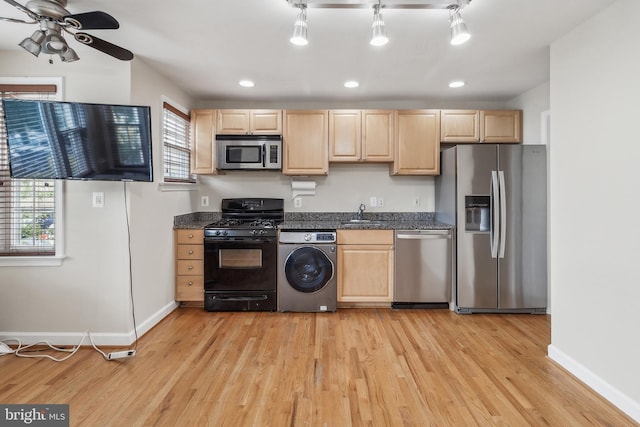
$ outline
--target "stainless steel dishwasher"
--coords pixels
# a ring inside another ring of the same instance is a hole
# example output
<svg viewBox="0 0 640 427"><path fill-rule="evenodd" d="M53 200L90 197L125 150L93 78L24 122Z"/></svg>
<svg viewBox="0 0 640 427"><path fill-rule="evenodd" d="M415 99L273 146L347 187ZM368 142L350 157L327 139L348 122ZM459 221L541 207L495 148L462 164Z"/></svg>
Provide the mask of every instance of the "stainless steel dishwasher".
<svg viewBox="0 0 640 427"><path fill-rule="evenodd" d="M395 230L395 263L394 294L393 308L448 308L451 297L453 270L452 266L453 250L452 230Z"/></svg>

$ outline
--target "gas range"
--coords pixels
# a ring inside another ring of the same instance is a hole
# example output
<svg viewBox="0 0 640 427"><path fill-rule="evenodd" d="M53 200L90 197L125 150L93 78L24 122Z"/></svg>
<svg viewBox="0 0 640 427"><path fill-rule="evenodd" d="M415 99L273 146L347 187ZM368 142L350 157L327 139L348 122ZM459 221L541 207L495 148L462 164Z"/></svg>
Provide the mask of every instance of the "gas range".
<svg viewBox="0 0 640 427"><path fill-rule="evenodd" d="M218 239L218 240L269 237L277 237L277 226L284 220L283 199L253 198L244 198L240 199L223 199L221 207L222 216L220 220L205 226L204 233L209 240Z"/></svg>
<svg viewBox="0 0 640 427"><path fill-rule="evenodd" d="M277 285L277 226L284 220L283 199L243 198L245 199L222 199L221 220L207 225L204 230L204 271L205 311L275 311L277 307L276 293Z"/></svg>

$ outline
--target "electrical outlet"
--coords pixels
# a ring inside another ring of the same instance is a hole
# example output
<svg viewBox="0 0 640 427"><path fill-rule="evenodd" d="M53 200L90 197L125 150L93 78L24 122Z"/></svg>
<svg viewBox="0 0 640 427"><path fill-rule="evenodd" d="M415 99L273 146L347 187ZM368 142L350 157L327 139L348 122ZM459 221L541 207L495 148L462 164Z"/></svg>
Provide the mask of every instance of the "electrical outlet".
<svg viewBox="0 0 640 427"><path fill-rule="evenodd" d="M420 206L420 202L421 202L419 197L417 196L416 195L413 199L413 205L414 207L418 207Z"/></svg>
<svg viewBox="0 0 640 427"><path fill-rule="evenodd" d="M370 207L377 207L378 205L377 198L375 196L371 196L370 198L370 202L369 203Z"/></svg>
<svg viewBox="0 0 640 427"><path fill-rule="evenodd" d="M302 201L301 197L298 197L294 198L294 207L297 208L301 208L302 206Z"/></svg>
<svg viewBox="0 0 640 427"><path fill-rule="evenodd" d="M93 192L92 199L92 206L95 208L103 208L104 206L104 192Z"/></svg>
<svg viewBox="0 0 640 427"><path fill-rule="evenodd" d="M381 196L379 196L377 200L378 204L378 207L384 207L384 198Z"/></svg>
<svg viewBox="0 0 640 427"><path fill-rule="evenodd" d="M208 207L209 205L209 197L207 196L201 196L201 203L200 203L202 207Z"/></svg>

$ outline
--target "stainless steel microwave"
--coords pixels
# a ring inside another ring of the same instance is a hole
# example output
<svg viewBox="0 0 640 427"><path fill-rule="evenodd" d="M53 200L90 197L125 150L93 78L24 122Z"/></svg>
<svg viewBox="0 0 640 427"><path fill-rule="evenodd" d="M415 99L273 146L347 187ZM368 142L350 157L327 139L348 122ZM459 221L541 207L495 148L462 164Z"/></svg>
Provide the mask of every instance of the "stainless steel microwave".
<svg viewBox="0 0 640 427"><path fill-rule="evenodd" d="M216 135L216 146L218 169L225 170L281 170L282 166L282 137L279 135Z"/></svg>

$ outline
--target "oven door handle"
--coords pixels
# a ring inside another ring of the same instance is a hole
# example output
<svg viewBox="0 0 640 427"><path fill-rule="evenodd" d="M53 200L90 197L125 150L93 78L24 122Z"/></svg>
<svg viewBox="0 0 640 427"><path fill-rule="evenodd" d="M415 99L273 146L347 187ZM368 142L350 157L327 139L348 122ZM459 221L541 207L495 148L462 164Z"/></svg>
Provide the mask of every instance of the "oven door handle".
<svg viewBox="0 0 640 427"><path fill-rule="evenodd" d="M216 295L210 297L214 299L226 301L253 301L264 300L268 299L267 295L251 296L214 296Z"/></svg>

